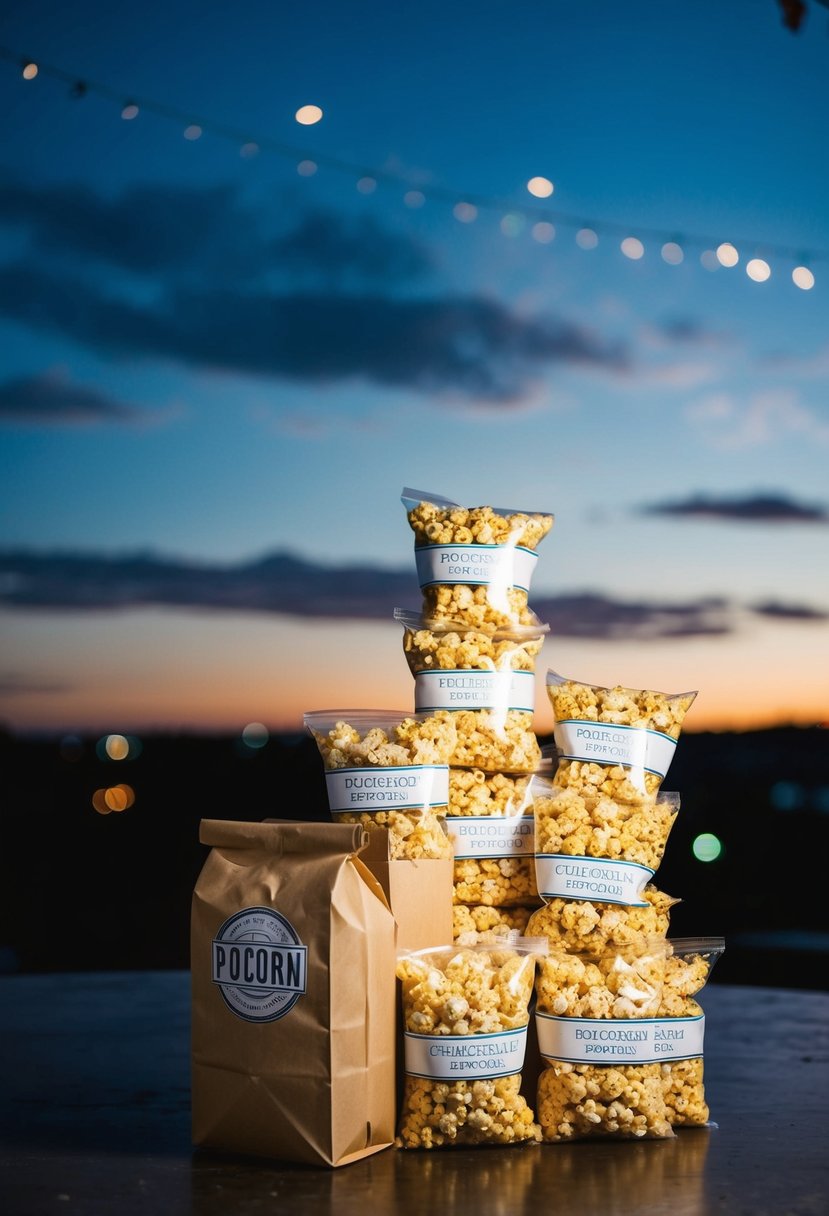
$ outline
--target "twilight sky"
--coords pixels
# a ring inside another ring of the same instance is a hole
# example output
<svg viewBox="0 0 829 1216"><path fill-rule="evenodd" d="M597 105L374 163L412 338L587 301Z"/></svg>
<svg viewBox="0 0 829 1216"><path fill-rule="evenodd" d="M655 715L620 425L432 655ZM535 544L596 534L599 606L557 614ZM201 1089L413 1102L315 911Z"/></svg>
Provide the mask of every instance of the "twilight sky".
<svg viewBox="0 0 829 1216"><path fill-rule="evenodd" d="M537 729L552 729L543 680L547 667L586 682L699 691L687 729L816 722L829 718L829 172L824 149L829 10L813 0L798 31L786 29L776 0L685 5L590 3L379 4L148 3L132 6L34 1L0 17L0 529L0 722L16 732L301 726L302 711L332 706L412 708L413 687L392 609L420 603L401 492L409 486L461 502L554 512L556 525L541 543L530 603L551 628L538 667ZM550 198L531 196L526 182L539 174L555 184ZM737 265L723 267L713 252L725 241L737 247ZM312 103L324 117L308 127L293 116ZM798 265L816 276L811 291L791 281ZM745 273L752 258L768 263L767 282ZM623 238L642 241L643 257L624 256Z"/></svg>

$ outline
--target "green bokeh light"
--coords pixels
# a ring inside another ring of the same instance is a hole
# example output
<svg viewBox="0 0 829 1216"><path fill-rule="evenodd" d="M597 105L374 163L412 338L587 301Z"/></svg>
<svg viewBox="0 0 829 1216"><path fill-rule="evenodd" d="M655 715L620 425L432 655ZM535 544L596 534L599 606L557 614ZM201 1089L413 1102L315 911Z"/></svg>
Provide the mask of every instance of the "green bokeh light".
<svg viewBox="0 0 829 1216"><path fill-rule="evenodd" d="M722 842L712 833L702 833L695 838L692 845L692 852L697 859L703 862L710 862L719 858L723 851Z"/></svg>

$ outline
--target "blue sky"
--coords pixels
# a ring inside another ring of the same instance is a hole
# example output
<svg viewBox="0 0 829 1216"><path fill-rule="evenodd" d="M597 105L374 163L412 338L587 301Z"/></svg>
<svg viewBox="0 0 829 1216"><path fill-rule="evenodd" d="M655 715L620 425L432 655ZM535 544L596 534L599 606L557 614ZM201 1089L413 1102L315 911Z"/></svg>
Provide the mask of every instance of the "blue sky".
<svg viewBox="0 0 829 1216"><path fill-rule="evenodd" d="M407 705L412 690L389 605L418 595L401 490L409 485L457 500L554 512L557 523L542 545L531 598L551 625L543 665L598 682L699 689L697 726L822 720L827 709L829 370L829 180L821 127L829 49L829 10L811 2L798 32L785 28L776 2L727 5L508 4L380 6L153 3L120 11L99 3L29 4L0 18L0 102L6 117L0 163L0 387L3 670L0 674L0 719L16 730L244 725L251 718L290 728L319 703ZM709 267L721 240L737 245L737 267ZM550 199L533 199L525 183L539 173L556 185ZM293 114L310 102L323 108L322 122L301 127ZM768 282L752 282L743 267L758 256L772 268ZM814 270L815 288L802 292L790 279L798 263ZM684 250L681 265L667 265L659 250L670 237ZM631 261L619 249L624 235L642 240L645 256ZM598 232L597 248L581 249L574 236L585 227ZM16 55L43 65L36 78L24 81ZM334 586L334 609L319 607L319 581ZM453 208L475 201L475 221L459 222ZM200 120L201 139L183 139L185 122ZM129 100L142 104L134 121L119 117Z"/></svg>

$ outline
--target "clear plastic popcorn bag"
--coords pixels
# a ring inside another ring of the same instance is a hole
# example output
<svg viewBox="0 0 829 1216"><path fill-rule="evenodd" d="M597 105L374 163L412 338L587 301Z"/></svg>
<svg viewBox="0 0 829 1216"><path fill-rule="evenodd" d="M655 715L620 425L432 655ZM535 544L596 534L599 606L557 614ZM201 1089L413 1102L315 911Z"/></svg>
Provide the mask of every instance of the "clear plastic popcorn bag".
<svg viewBox="0 0 829 1216"><path fill-rule="evenodd" d="M546 687L554 718L554 732L559 759L554 778L556 787L580 793L589 804L603 795L620 804L637 804L645 795L654 796L660 788L672 760L685 717L697 695L696 691L674 694L621 686L605 687L571 680L551 670L546 675Z"/></svg>
<svg viewBox="0 0 829 1216"><path fill-rule="evenodd" d="M549 627L541 623L507 629L487 630L448 621L436 621L399 608L393 614L403 627L403 649L415 682L415 705L418 712L449 711L456 725L456 743L449 762L453 767L478 768L486 772L534 772L542 760L541 748L532 727L535 704L535 665Z"/></svg>
<svg viewBox="0 0 829 1216"><path fill-rule="evenodd" d="M449 768L449 810L445 825L454 845L454 902L475 905L505 906L539 903L535 874L532 784L540 774L487 773L480 769Z"/></svg>
<svg viewBox="0 0 829 1216"><path fill-rule="evenodd" d="M670 1123L675 1127L705 1126L709 1123L709 1108L705 1098L703 1053L704 1013L694 997L707 982L714 965L725 949L723 937L679 938L670 940L671 953L667 960L662 997L657 1017L666 1023L661 1029L664 1041L671 1045L673 1054L661 1063L663 1091Z"/></svg>
<svg viewBox="0 0 829 1216"><path fill-rule="evenodd" d="M446 831L445 818L448 807L449 757L457 745L454 717L447 712L417 713L359 709L306 711L303 723L318 745L323 764L330 812L334 822L359 823L370 831L380 826L389 830L390 859L452 858L452 842Z"/></svg>
<svg viewBox="0 0 829 1216"><path fill-rule="evenodd" d="M396 1145L405 1149L430 1149L455 1146L506 1145L541 1141L541 1130L526 1099L520 1092L537 958L546 950L546 943L512 934L497 943L441 947L398 955L397 976L401 982L404 1034L404 1084Z"/></svg>
<svg viewBox="0 0 829 1216"><path fill-rule="evenodd" d="M529 921L537 906L534 902L532 905L516 905L505 907L495 907L488 905L454 904L452 908L452 922L453 942L458 945L495 944L517 933L525 935Z"/></svg>
<svg viewBox="0 0 829 1216"><path fill-rule="evenodd" d="M612 947L598 953L579 954L553 947L539 961L536 988L535 1024L543 1065L537 1085L537 1114L544 1142L557 1143L593 1137L667 1139L674 1135L665 1094L663 1064L670 1041L659 1036L659 1015L671 947L665 939L658 939L633 947Z"/></svg>
<svg viewBox="0 0 829 1216"><path fill-rule="evenodd" d="M487 506L464 507L444 497L405 487L401 497L414 538L417 573L423 597L423 614L434 619L452 619L474 626L499 627L533 623L534 617L528 606L529 589L538 556L537 547L555 523L553 514Z"/></svg>

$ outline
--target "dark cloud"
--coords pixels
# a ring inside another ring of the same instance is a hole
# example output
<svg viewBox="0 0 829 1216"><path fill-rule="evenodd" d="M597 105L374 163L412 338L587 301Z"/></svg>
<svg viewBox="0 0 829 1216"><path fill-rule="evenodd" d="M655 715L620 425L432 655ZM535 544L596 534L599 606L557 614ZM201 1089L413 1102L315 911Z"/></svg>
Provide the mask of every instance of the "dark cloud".
<svg viewBox="0 0 829 1216"><path fill-rule="evenodd" d="M640 508L643 514L690 518L703 518L752 523L829 523L829 513L824 506L800 503L781 494L769 493L729 498L713 496L697 495L681 500L654 504Z"/></svg>
<svg viewBox="0 0 829 1216"><path fill-rule="evenodd" d="M777 620L783 620L807 622L821 622L829 620L829 612L808 606L774 601L768 601L751 605L751 610L758 615Z"/></svg>
<svg viewBox="0 0 829 1216"><path fill-rule="evenodd" d="M51 694L64 693L71 690L71 685L33 679L22 673L14 671L0 671L0 695L7 696L12 696L38 694Z"/></svg>
<svg viewBox="0 0 829 1216"><path fill-rule="evenodd" d="M367 282L388 283L404 282L422 276L433 268L433 259L426 247L412 239L391 233L369 215L347 219L328 212L315 211L305 215L293 230L273 242L271 249L279 269L292 275L335 284Z"/></svg>
<svg viewBox="0 0 829 1216"><path fill-rule="evenodd" d="M0 269L0 313L36 328L52 330L96 349L137 356L165 357L196 366L315 382L361 379L383 385L502 402L518 399L547 363L561 361L618 367L624 356L581 329L562 321L523 319L496 301L475 297L394 298L378 294L310 293L279 294L208 287L197 290L181 286L171 288L154 304L140 303L103 292L96 284L17 264Z"/></svg>
<svg viewBox="0 0 829 1216"><path fill-rule="evenodd" d="M262 612L304 617L391 621L395 606L417 605L421 600L414 571L381 569L373 566L322 566L280 552L249 563L223 566L167 560L152 555L112 556L66 553L36 554L26 550L0 553L0 602L8 607L72 610L113 609L149 606ZM540 619L550 624L552 636L620 640L634 640L721 635L733 629L728 607L723 600L707 599L680 604L621 601L592 592L540 598L532 604Z"/></svg>
<svg viewBox="0 0 829 1216"><path fill-rule="evenodd" d="M122 403L111 397L94 389L71 383L66 376L58 372L49 372L41 375L14 379L0 385L0 421L38 425L110 423L133 423L145 421L148 416L147 412Z"/></svg>
<svg viewBox="0 0 829 1216"><path fill-rule="evenodd" d="M718 344L726 340L726 335L717 332L708 328L695 318L677 316L664 319L659 325L659 330L663 336L676 343L699 344L707 345L712 344Z"/></svg>

